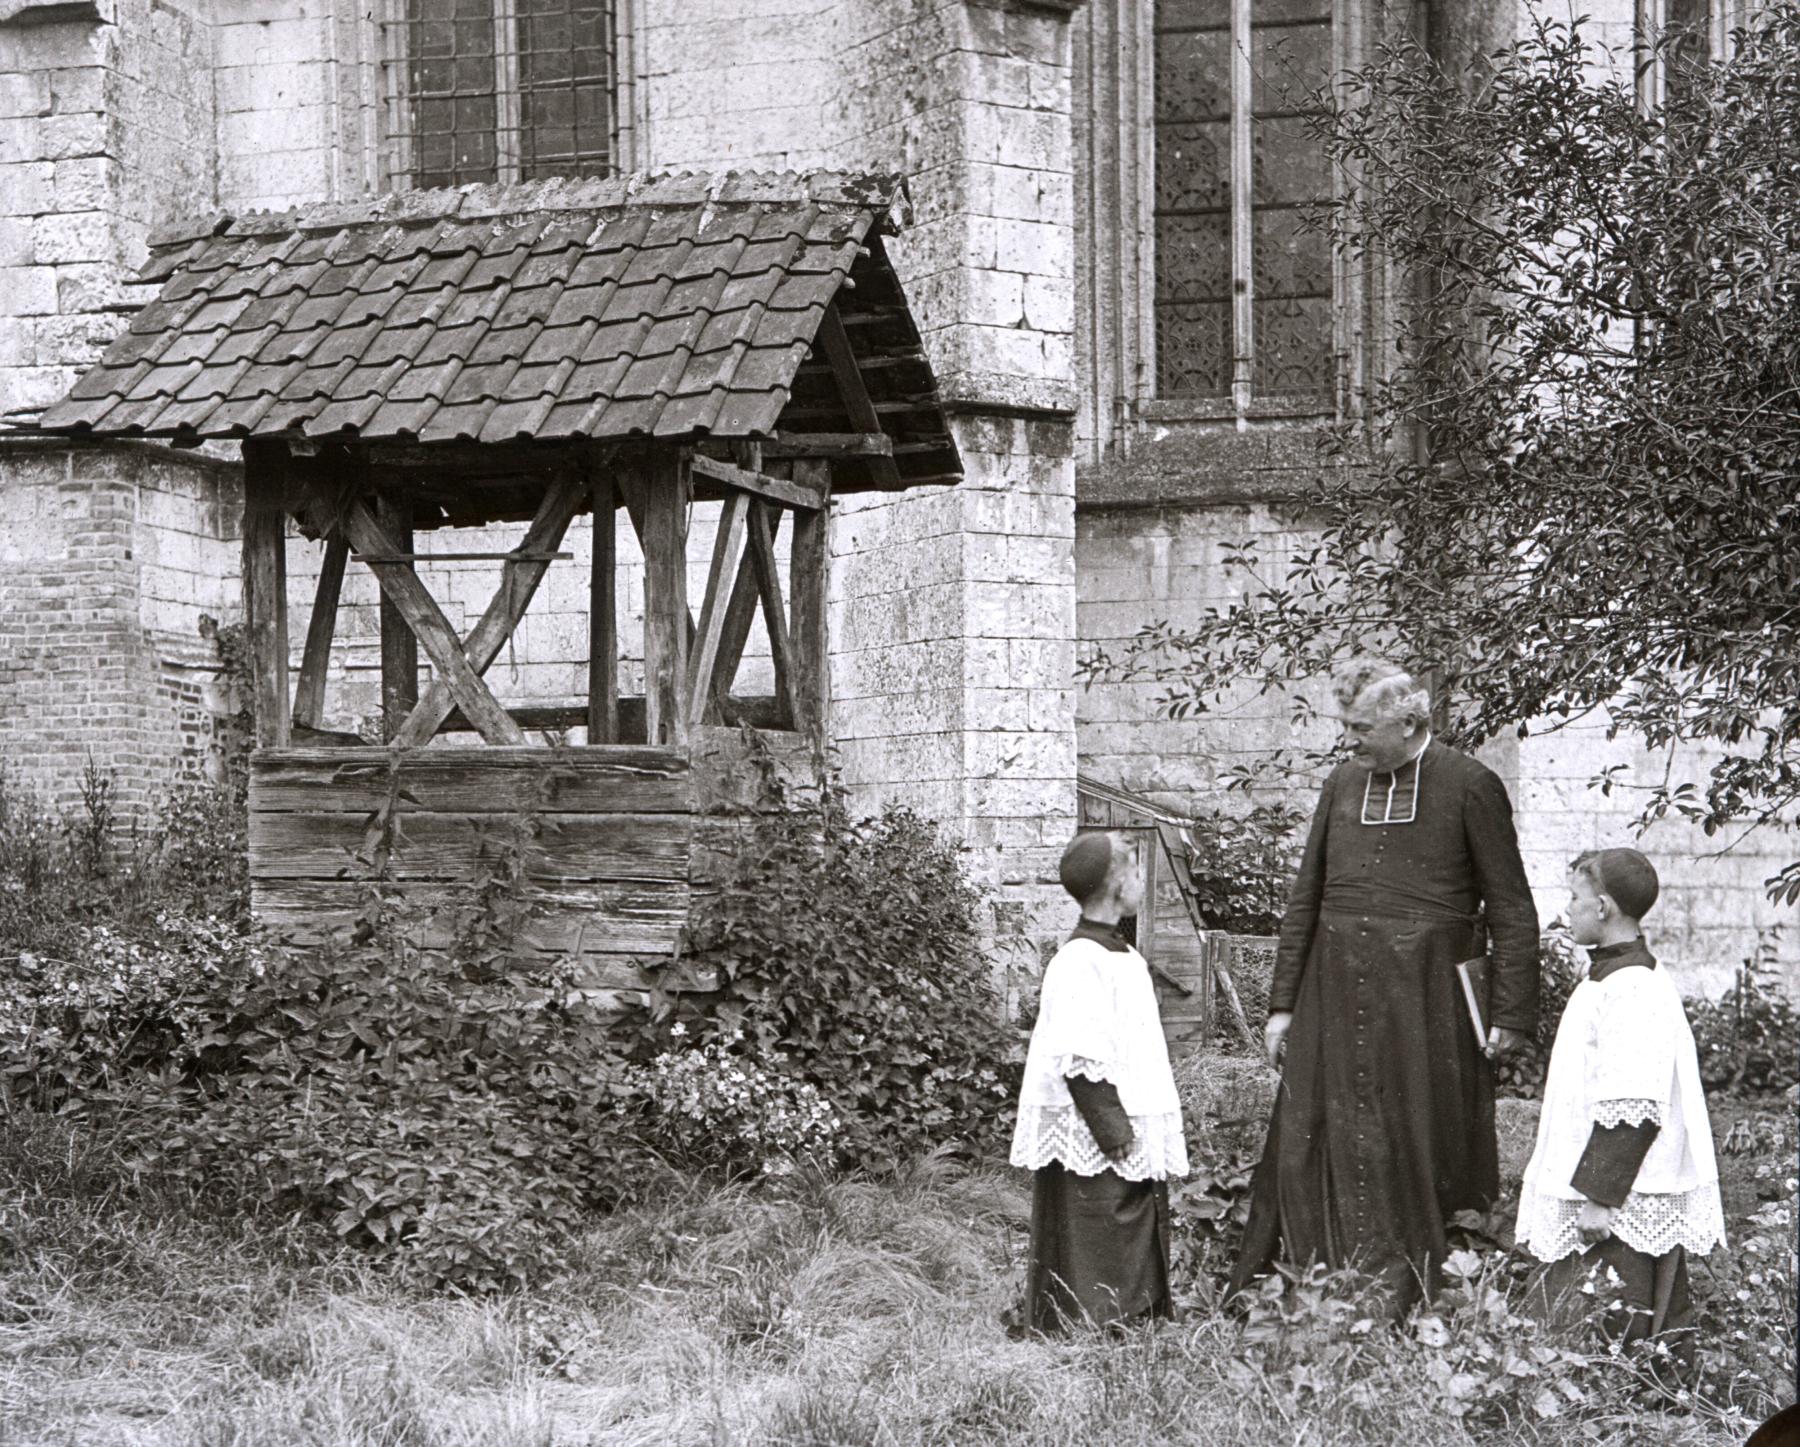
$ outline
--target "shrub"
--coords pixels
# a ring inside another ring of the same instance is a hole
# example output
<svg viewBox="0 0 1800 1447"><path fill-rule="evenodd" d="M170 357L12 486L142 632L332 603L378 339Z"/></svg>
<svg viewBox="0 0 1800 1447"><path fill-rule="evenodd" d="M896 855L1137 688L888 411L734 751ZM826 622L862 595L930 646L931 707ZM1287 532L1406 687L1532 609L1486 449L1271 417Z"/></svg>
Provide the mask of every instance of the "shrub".
<svg viewBox="0 0 1800 1447"><path fill-rule="evenodd" d="M769 769L765 777L768 806L740 830L731 871L715 894L696 901L683 948L685 966L716 972L721 986L709 999L658 989L636 1023L638 1055L644 1059L677 1048L676 1025L701 1047L743 1039L732 1051L764 1064L779 1059L781 1073L816 1092L840 1121L840 1154L864 1164L890 1164L919 1148L956 1140L996 1146L1009 1126L1017 1043L1002 1022L1002 1004L981 946L977 915L982 895L964 875L955 850L927 820L893 807L874 820L852 823L840 788L825 779L809 802L794 801Z"/></svg>
<svg viewBox="0 0 1800 1447"><path fill-rule="evenodd" d="M0 998L0 1084L8 1096L41 1109L54 1109L142 1070L193 1066L214 1028L219 992L229 982L262 975L269 953L234 925L213 916L200 918L164 910L127 933L113 925L74 926L65 958L19 950Z"/></svg>
<svg viewBox="0 0 1800 1447"><path fill-rule="evenodd" d="M323 950L279 950L250 931L244 902L242 792L193 788L174 798L155 837L120 846L105 790L91 779L83 814L58 822L21 794L0 797L0 945L13 956L0 993L0 1086L13 1106L77 1114L90 1130L132 1140L120 1185L166 1188L169 1196L300 1224L382 1258L422 1283L478 1291L519 1284L554 1266L591 1207L616 1201L653 1165L610 1024L561 964L502 970L527 911L519 898L530 819L490 859L486 873L445 908L455 933L447 948L421 949L419 922L376 890L348 939Z"/></svg>
<svg viewBox="0 0 1800 1447"><path fill-rule="evenodd" d="M1261 1152L1260 1148L1215 1148L1204 1142L1193 1148L1190 1175L1172 1190L1170 1203L1174 1229L1171 1250L1171 1288L1181 1303L1210 1311L1221 1305L1243 1231L1249 1217L1252 1176Z"/></svg>
<svg viewBox="0 0 1800 1447"><path fill-rule="evenodd" d="M1756 955L1740 964L1732 990L1718 1000L1690 1000L1686 1005L1699 1056L1702 1079L1707 1089L1746 1097L1778 1093L1800 1084L1800 1016L1782 984L1773 933L1762 937Z"/></svg>
<svg viewBox="0 0 1800 1447"><path fill-rule="evenodd" d="M108 1102L146 1122L136 1169L180 1180L226 1205L293 1214L327 1228L342 1242L389 1259L422 1284L477 1292L521 1285L555 1266L589 1209L623 1199L650 1159L635 1141L633 1110L619 1083L620 1063L608 1024L562 962L482 980L453 949L420 949L415 920L378 895L348 941L336 947L286 953L264 970L222 977L205 1004L211 1018L191 1065L175 1062L114 1090Z"/></svg>
<svg viewBox="0 0 1800 1447"><path fill-rule="evenodd" d="M1274 935L1278 930L1299 855L1298 828L1305 823L1305 815L1290 806L1263 804L1240 816L1216 811L1197 817L1188 831L1188 865L1195 887L1197 904L1207 927L1247 935Z"/></svg>
<svg viewBox="0 0 1800 1447"><path fill-rule="evenodd" d="M83 775L80 808L55 815L32 792L9 781L0 765L0 956L17 951L52 957L73 953L81 945L83 928L104 923L130 934L170 913L241 921L248 914L247 821L243 783L237 775L220 786L192 779L174 785L153 812L158 824L152 833L121 824L114 811L112 777L89 762Z"/></svg>
<svg viewBox="0 0 1800 1447"><path fill-rule="evenodd" d="M189 781L172 790L158 809L154 834L123 827L114 812L112 778L89 763L83 777L80 808L55 817L31 792L12 785L0 770L0 988L0 1088L11 1098L47 1109L129 1071L186 1060L204 1025L204 1002L223 974L252 969L258 960L241 927L248 914L243 791Z"/></svg>

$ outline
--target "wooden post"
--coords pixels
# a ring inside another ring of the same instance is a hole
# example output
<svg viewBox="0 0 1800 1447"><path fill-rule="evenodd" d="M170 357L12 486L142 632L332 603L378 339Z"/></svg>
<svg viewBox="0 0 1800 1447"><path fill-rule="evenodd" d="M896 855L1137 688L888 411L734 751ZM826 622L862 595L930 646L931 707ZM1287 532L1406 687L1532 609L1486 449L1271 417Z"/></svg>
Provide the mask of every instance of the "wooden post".
<svg viewBox="0 0 1800 1447"><path fill-rule="evenodd" d="M315 594L292 711L292 724L318 730L322 722L329 657L349 547L347 538L337 532L328 539Z"/></svg>
<svg viewBox="0 0 1800 1447"><path fill-rule="evenodd" d="M391 601L401 620L430 657L436 674L429 697L437 695L441 685L445 713L457 706L488 743L525 744L524 733L494 697L472 663L465 646L408 562L374 560L397 552L366 505L357 500L345 512L343 525L353 547L370 562L384 599ZM394 734L395 743L407 748L427 741L436 727L416 738L411 732L427 703L421 702ZM503 612L507 605L497 600Z"/></svg>
<svg viewBox="0 0 1800 1447"><path fill-rule="evenodd" d="M827 626L827 601L829 570L828 506L817 511L796 511L790 560L791 615L790 634L796 728L823 740L828 734L829 680L829 644ZM796 459L793 466L796 481L815 483L828 492L830 479L829 463Z"/></svg>
<svg viewBox="0 0 1800 1447"><path fill-rule="evenodd" d="M653 453L644 478L645 660L646 742L684 747L688 732L684 691L691 620L686 597L686 513L690 478L686 453Z"/></svg>
<svg viewBox="0 0 1800 1447"><path fill-rule="evenodd" d="M1136 948L1154 972L1158 962L1154 939L1157 921L1157 894L1160 882L1159 857L1162 851L1160 837L1154 830L1135 831L1143 852L1143 896L1136 922Z"/></svg>
<svg viewBox="0 0 1800 1447"><path fill-rule="evenodd" d="M243 533L243 577L257 743L261 747L284 747L290 740L285 558L287 455L283 444L245 443L245 513Z"/></svg>
<svg viewBox="0 0 1800 1447"><path fill-rule="evenodd" d="M380 600L381 667L384 739L394 740L418 700L418 642L396 604L384 590ZM377 499L376 522L395 552L411 553L415 547L411 508L385 495ZM411 563L391 565L413 570Z"/></svg>
<svg viewBox="0 0 1800 1447"><path fill-rule="evenodd" d="M616 579L616 495L611 470L595 470L590 483L592 522L592 562L590 585L587 739L589 745L619 742L619 710Z"/></svg>

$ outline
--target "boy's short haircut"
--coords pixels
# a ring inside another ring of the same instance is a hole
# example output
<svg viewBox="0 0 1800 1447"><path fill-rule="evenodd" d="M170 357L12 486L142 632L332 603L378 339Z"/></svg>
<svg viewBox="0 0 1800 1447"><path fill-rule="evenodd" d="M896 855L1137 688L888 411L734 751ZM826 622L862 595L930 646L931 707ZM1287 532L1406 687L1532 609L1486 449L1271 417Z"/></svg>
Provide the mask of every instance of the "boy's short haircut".
<svg viewBox="0 0 1800 1447"><path fill-rule="evenodd" d="M1655 868L1642 852L1630 848L1610 848L1583 852L1570 865L1570 870L1588 880L1597 890L1611 897L1629 919L1640 919L1649 912L1659 895L1660 885Z"/></svg>
<svg viewBox="0 0 1800 1447"><path fill-rule="evenodd" d="M1115 851L1111 834L1102 830L1080 833L1064 850L1059 866L1059 878L1066 891L1079 903L1084 904L1096 895L1106 883L1112 867Z"/></svg>

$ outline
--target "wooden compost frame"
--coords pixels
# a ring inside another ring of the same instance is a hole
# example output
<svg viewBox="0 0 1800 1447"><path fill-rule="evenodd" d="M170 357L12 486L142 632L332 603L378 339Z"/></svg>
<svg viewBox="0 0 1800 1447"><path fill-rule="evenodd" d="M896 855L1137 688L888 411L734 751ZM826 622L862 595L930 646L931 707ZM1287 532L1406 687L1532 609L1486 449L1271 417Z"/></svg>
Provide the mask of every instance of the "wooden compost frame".
<svg viewBox="0 0 1800 1447"><path fill-rule="evenodd" d="M752 808L755 776L740 728L758 729L778 767L798 780L825 737L828 702L827 524L832 456L891 457L889 439L876 433L782 438L766 463L758 444L572 442L440 447L260 439L245 442L244 582L257 746L251 761L251 871L256 912L305 940L349 921L373 877L428 907L480 871L508 820L535 819L528 876L537 916L530 949L590 956L609 986L632 987L645 960L675 950L692 895L718 878L717 819ZM585 704L506 708L482 677L515 632L576 515L595 516ZM340 592L348 566L368 566L379 584L385 747L323 730L326 680ZM620 697L613 517L623 507L642 544L645 570L645 688L642 697ZM480 620L460 638L415 571L417 560L481 557L502 562L500 584ZM285 556L290 520L326 548L296 677L291 678ZM418 528L524 519L530 522L518 546L503 554L416 553ZM723 504L703 597L689 608L687 518L695 498ZM747 699L731 692L755 617L762 616L770 642L776 693ZM532 746L526 734L581 725L587 746ZM783 597L774 540L790 527L789 599ZM478 733L476 747L433 744L452 729ZM417 687L419 653L432 664L429 684Z"/></svg>

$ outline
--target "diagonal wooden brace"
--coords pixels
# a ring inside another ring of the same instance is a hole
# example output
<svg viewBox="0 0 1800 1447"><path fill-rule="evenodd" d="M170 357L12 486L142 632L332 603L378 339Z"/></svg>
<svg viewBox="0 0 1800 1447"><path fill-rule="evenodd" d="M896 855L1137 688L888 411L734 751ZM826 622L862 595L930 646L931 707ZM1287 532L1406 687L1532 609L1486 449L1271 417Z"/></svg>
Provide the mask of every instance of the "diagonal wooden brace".
<svg viewBox="0 0 1800 1447"><path fill-rule="evenodd" d="M523 731L497 701L469 661L462 642L436 602L409 566L398 564L372 564L382 595L394 605L430 658L436 673L430 692L442 691L490 744L525 744ZM343 529L352 547L366 555L398 552L363 501L352 501L342 515ZM417 705L407 721L410 726L420 711ZM404 728L394 741L405 743Z"/></svg>
<svg viewBox="0 0 1800 1447"><path fill-rule="evenodd" d="M756 501L751 494L735 491L727 497L721 513L700 619L690 653L686 685L690 726L698 726L706 713L728 618L728 593L734 586L745 546L749 511Z"/></svg>
<svg viewBox="0 0 1800 1447"><path fill-rule="evenodd" d="M535 557L504 562L500 588L458 653L477 680L492 664L526 612L549 565L549 558ZM556 551L571 521L588 497L588 486L581 477L570 475L554 479L516 552L547 553ZM413 748L428 743L456 707L480 729L480 722L454 687L449 673L439 665L438 674L420 698L395 737L395 744ZM525 742L522 732L510 742ZM507 715L508 722L517 734L517 727Z"/></svg>
<svg viewBox="0 0 1800 1447"><path fill-rule="evenodd" d="M759 500L752 504L749 526L749 557L768 635L777 696L788 727L796 727L797 711L794 686L794 665L785 604L782 595L774 546L774 523L780 515Z"/></svg>

